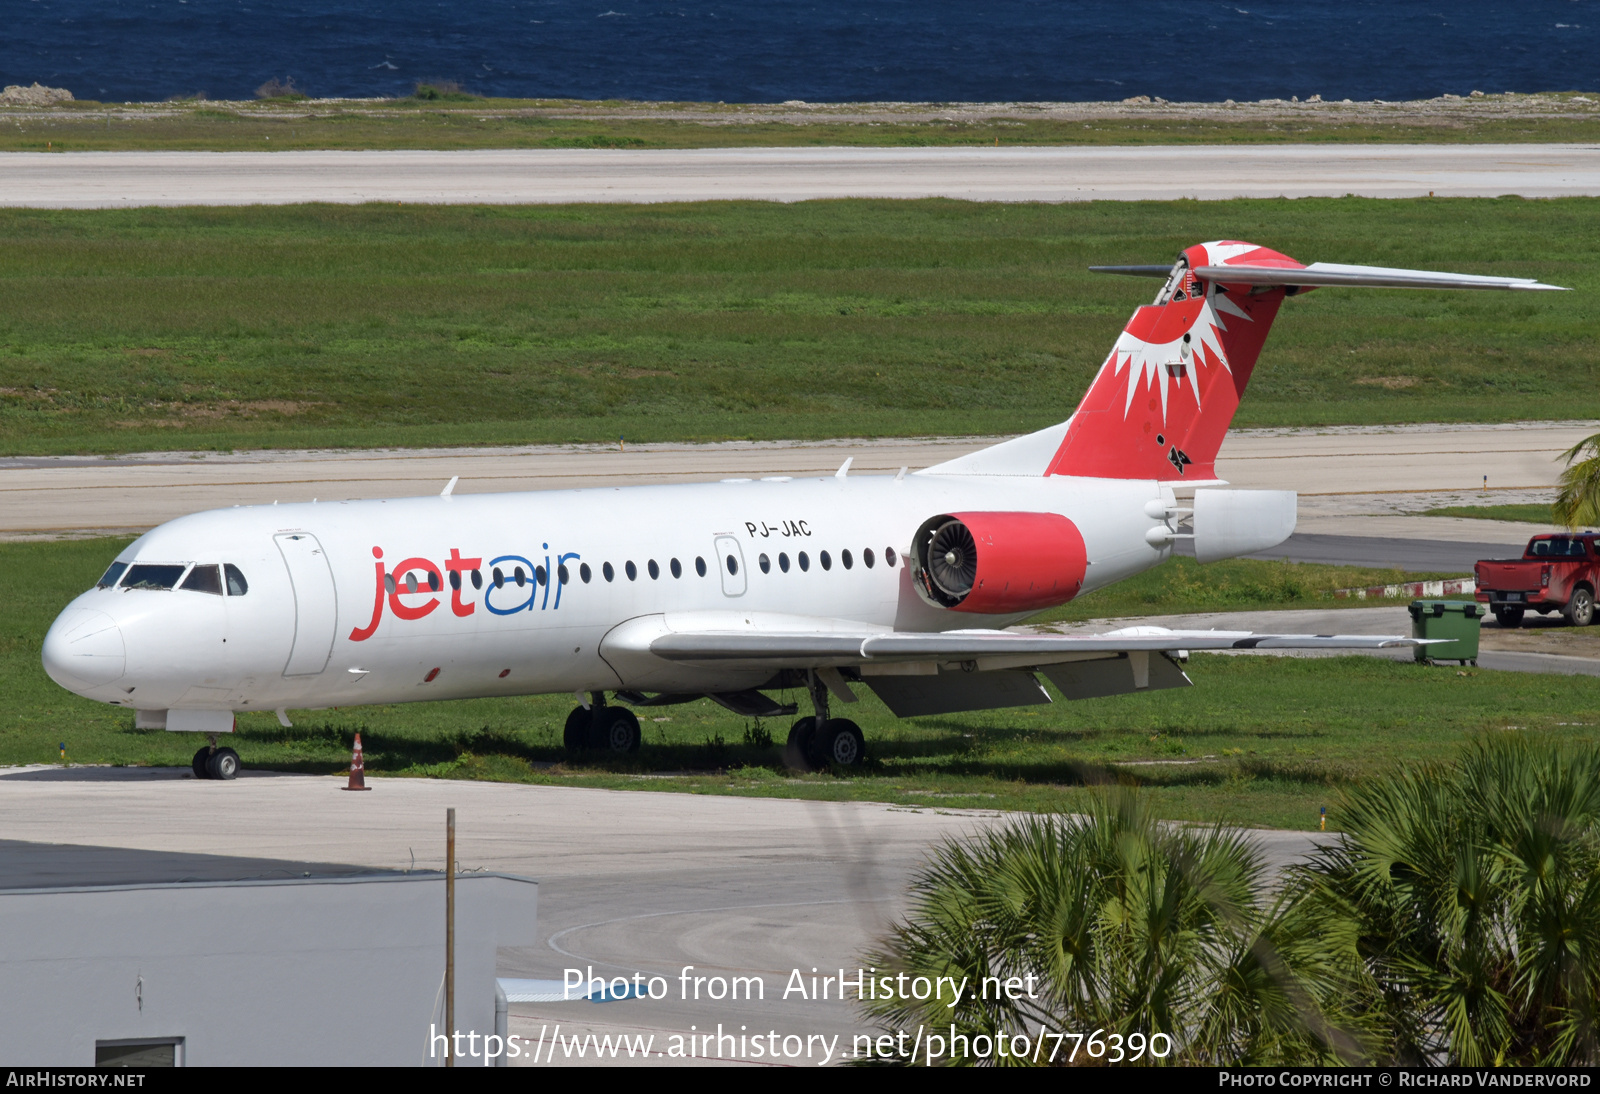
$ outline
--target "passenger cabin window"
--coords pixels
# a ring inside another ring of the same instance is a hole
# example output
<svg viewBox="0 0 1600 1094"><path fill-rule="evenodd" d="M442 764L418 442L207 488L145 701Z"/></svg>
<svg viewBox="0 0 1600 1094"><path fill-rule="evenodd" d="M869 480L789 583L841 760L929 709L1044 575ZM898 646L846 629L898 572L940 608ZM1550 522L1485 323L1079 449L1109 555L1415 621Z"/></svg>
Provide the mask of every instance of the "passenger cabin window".
<svg viewBox="0 0 1600 1094"><path fill-rule="evenodd" d="M242 596L248 593L248 584L245 577L238 567L232 564L224 564L224 570L228 596Z"/></svg>
<svg viewBox="0 0 1600 1094"><path fill-rule="evenodd" d="M172 590L183 575L187 567L182 564L135 564L130 566L121 585L122 589L163 590Z"/></svg>
<svg viewBox="0 0 1600 1094"><path fill-rule="evenodd" d="M650 559L647 564L649 574L652 580L659 580L660 573L660 569L655 559Z"/></svg>
<svg viewBox="0 0 1600 1094"><path fill-rule="evenodd" d="M184 590L205 593L218 596L223 596L223 590L221 570L217 564L195 565L180 587Z"/></svg>
<svg viewBox="0 0 1600 1094"><path fill-rule="evenodd" d="M115 586L118 579L127 568L127 564L119 561L112 563L95 587L104 589Z"/></svg>

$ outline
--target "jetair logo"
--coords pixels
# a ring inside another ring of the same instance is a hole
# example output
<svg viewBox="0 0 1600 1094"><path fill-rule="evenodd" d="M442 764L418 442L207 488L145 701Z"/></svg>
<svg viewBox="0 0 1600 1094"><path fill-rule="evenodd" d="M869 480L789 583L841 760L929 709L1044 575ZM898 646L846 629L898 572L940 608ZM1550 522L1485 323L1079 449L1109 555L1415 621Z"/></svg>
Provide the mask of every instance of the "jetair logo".
<svg viewBox="0 0 1600 1094"><path fill-rule="evenodd" d="M349 640L359 642L374 636L384 617L385 606L399 620L413 621L425 618L439 607L446 582L450 588L450 609L456 617L473 616L478 604L462 597L468 586L483 593L483 606L493 615L504 616L526 611L559 609L567 574L566 564L581 557L573 551L558 556L553 574L548 554L540 565L521 555L502 555L489 560L490 574L485 577L482 557L462 557L458 548L453 548L441 567L423 556L407 558L390 569L385 566L383 548L374 545L374 596L371 618L366 626L351 630ZM526 599L512 604L494 604L494 593L509 587L512 591L501 598L520 596L517 590L526 590ZM551 585L555 586L554 604L551 597Z"/></svg>

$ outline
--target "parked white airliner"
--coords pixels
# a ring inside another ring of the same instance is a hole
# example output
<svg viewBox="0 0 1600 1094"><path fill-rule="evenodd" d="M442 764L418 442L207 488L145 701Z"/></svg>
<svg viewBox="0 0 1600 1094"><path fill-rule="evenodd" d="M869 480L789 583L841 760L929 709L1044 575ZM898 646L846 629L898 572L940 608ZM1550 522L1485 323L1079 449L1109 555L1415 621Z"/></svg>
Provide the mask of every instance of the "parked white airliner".
<svg viewBox="0 0 1600 1094"><path fill-rule="evenodd" d="M1187 538L1202 561L1263 550L1283 541L1295 527L1294 493L1227 490L1212 466L1280 304L1318 285L1549 290L1534 280L1297 262L1254 244L1226 241L1191 246L1169 267L1106 267L1104 271L1166 278L1154 304L1137 309L1075 413L1064 423L910 475L833 477L465 496L240 507L174 519L139 538L54 622L43 643L44 668L65 689L135 711L137 725L208 734L193 766L200 777L233 778L238 754L215 744L241 711L310 708L535 693L576 693L580 703L567 721L567 747L633 751L641 741L632 707L709 697L742 714L790 714L762 691L806 686L816 711L792 727L787 754L795 765L855 764L864 751L860 728L828 711L867 686L899 717L1050 702L1038 672L1070 699L1187 685L1181 651L1246 647L1376 647L1413 644L1405 637L1281 635L1133 628L1095 636L1024 635L999 628L1162 563Z"/></svg>

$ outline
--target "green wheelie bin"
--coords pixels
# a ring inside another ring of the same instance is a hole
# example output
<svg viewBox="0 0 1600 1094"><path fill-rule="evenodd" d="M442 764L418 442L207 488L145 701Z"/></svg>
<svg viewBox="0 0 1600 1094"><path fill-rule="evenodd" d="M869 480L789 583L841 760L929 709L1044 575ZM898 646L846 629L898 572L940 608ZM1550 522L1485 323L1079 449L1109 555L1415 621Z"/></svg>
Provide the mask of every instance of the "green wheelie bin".
<svg viewBox="0 0 1600 1094"><path fill-rule="evenodd" d="M1482 608L1476 602L1452 600L1415 600L1408 606L1412 621L1412 637L1424 639L1449 639L1445 642L1414 647L1415 660L1421 662L1457 661L1464 665L1477 663Z"/></svg>

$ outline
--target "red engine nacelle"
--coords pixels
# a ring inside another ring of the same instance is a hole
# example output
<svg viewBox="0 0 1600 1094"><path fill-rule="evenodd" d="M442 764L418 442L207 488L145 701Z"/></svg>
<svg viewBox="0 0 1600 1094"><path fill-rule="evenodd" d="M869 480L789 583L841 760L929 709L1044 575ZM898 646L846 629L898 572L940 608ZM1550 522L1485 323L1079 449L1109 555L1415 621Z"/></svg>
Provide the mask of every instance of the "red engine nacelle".
<svg viewBox="0 0 1600 1094"><path fill-rule="evenodd" d="M958 611L998 615L1037 610L1065 603L1080 592L1086 572L1087 559L1084 541L1074 523L1059 514L1026 512L976 512L939 515L923 523L913 542L912 573L917 591L929 604Z"/></svg>

